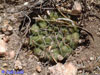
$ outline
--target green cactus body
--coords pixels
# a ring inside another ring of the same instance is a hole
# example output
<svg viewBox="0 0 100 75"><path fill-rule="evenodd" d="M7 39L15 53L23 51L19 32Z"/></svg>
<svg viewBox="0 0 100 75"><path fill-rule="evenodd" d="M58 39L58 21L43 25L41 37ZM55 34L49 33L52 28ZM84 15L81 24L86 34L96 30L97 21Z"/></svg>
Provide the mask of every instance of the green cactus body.
<svg viewBox="0 0 100 75"><path fill-rule="evenodd" d="M33 35L38 35L39 31L39 26L38 28L37 24L35 24L31 27L31 31Z"/></svg>
<svg viewBox="0 0 100 75"><path fill-rule="evenodd" d="M44 42L43 39L43 35L41 35L37 36L38 40L35 41L39 44L42 44Z"/></svg>
<svg viewBox="0 0 100 75"><path fill-rule="evenodd" d="M36 46L36 41L38 40L38 36L30 36L30 45L32 46Z"/></svg>
<svg viewBox="0 0 100 75"><path fill-rule="evenodd" d="M72 48L71 47L67 45L68 46L62 46L61 50L62 52L62 56L64 56L64 57L71 53L72 52Z"/></svg>
<svg viewBox="0 0 100 75"><path fill-rule="evenodd" d="M59 54L59 50L58 49L54 49L51 51L51 54L49 60L54 61L54 59L56 60L58 60L58 58L60 54ZM53 59L53 58L55 58Z"/></svg>
<svg viewBox="0 0 100 75"><path fill-rule="evenodd" d="M72 33L74 33L74 31L75 33L74 28L69 28L69 32Z"/></svg>
<svg viewBox="0 0 100 75"><path fill-rule="evenodd" d="M58 17L58 13L54 12L51 12L50 15L50 19L52 20L56 20Z"/></svg>
<svg viewBox="0 0 100 75"><path fill-rule="evenodd" d="M47 35L48 34L47 31L44 31L40 32L40 35Z"/></svg>
<svg viewBox="0 0 100 75"><path fill-rule="evenodd" d="M60 41L63 39L63 35L59 34L57 35L58 37L56 38Z"/></svg>
<svg viewBox="0 0 100 75"><path fill-rule="evenodd" d="M68 34L68 32L67 28L62 28L61 30L64 35L67 34Z"/></svg>
<svg viewBox="0 0 100 75"><path fill-rule="evenodd" d="M79 33L76 32L72 34L72 40L70 42L70 46L74 49L77 47L79 39Z"/></svg>
<svg viewBox="0 0 100 75"><path fill-rule="evenodd" d="M41 55L42 51L40 48L35 48L34 50L34 54L38 56L41 56L42 54Z"/></svg>
<svg viewBox="0 0 100 75"><path fill-rule="evenodd" d="M31 28L30 44L32 47L35 55L38 56L39 56L40 60L42 58L54 62L54 60L58 61L63 60L63 59L68 57L68 56L73 50L74 49L78 46L78 42L80 37L79 30L77 27L78 26L68 27L63 25L65 22L64 20L64 23L63 22L62 26L61 25L62 21L61 23L57 22L57 20L55 19L59 18L59 16L57 12L50 12L50 15L46 16L44 20L36 21L36 22ZM69 20L68 23L69 21L68 26L72 26L71 22ZM46 50L50 47L51 47L49 51ZM60 18L62 17L63 18L61 15Z"/></svg>
<svg viewBox="0 0 100 75"><path fill-rule="evenodd" d="M40 28L45 29L47 28L47 22L43 21L40 21L39 24Z"/></svg>
<svg viewBox="0 0 100 75"><path fill-rule="evenodd" d="M43 50L44 50L46 46L44 45L46 44L39 44L39 47Z"/></svg>
<svg viewBox="0 0 100 75"><path fill-rule="evenodd" d="M70 34L68 35L66 35L65 40L66 42L70 42L72 39L72 35Z"/></svg>
<svg viewBox="0 0 100 75"><path fill-rule="evenodd" d="M46 43L50 45L52 41L50 37L46 37L45 40Z"/></svg>
<svg viewBox="0 0 100 75"><path fill-rule="evenodd" d="M32 45L33 45L33 38L32 37L34 36L30 36L30 40L29 44Z"/></svg>
<svg viewBox="0 0 100 75"><path fill-rule="evenodd" d="M59 43L59 47L61 48L64 44L62 41L60 42Z"/></svg>
<svg viewBox="0 0 100 75"><path fill-rule="evenodd" d="M48 32L52 32L52 27L48 27Z"/></svg>
<svg viewBox="0 0 100 75"><path fill-rule="evenodd" d="M72 34L72 36L74 40L75 43L78 43L79 39L79 33L76 32Z"/></svg>
<svg viewBox="0 0 100 75"><path fill-rule="evenodd" d="M54 27L54 31L57 32L59 31L59 28L58 27Z"/></svg>
<svg viewBox="0 0 100 75"><path fill-rule="evenodd" d="M53 49L57 48L57 44L53 42L51 44L51 48Z"/></svg>
<svg viewBox="0 0 100 75"><path fill-rule="evenodd" d="M75 49L77 47L77 43L75 43L72 39L72 42L71 40L69 44L71 48Z"/></svg>
<svg viewBox="0 0 100 75"><path fill-rule="evenodd" d="M74 32L77 32L78 34L79 30L78 27L74 26Z"/></svg>

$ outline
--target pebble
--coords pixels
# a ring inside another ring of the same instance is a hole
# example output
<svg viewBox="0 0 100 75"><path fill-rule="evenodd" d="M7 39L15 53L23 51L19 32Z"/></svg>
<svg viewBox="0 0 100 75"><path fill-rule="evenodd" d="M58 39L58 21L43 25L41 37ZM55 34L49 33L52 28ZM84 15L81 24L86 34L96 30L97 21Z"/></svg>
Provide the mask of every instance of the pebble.
<svg viewBox="0 0 100 75"><path fill-rule="evenodd" d="M0 17L0 24L2 21L2 17Z"/></svg>
<svg viewBox="0 0 100 75"><path fill-rule="evenodd" d="M41 70L41 66L37 65L39 66L36 66L36 71L40 73L42 69Z"/></svg>
<svg viewBox="0 0 100 75"><path fill-rule="evenodd" d="M90 57L90 61L93 61L94 59L94 57Z"/></svg>
<svg viewBox="0 0 100 75"><path fill-rule="evenodd" d="M27 6L29 3L30 2L26 2L25 1L24 6Z"/></svg>
<svg viewBox="0 0 100 75"><path fill-rule="evenodd" d="M58 60L61 61L65 58L64 57L60 55L58 55Z"/></svg>
<svg viewBox="0 0 100 75"><path fill-rule="evenodd" d="M77 11L81 12L82 8L80 3L77 1L74 2L73 10L77 10Z"/></svg>
<svg viewBox="0 0 100 75"><path fill-rule="evenodd" d="M8 67L8 64L7 63L3 63L3 67Z"/></svg>
<svg viewBox="0 0 100 75"><path fill-rule="evenodd" d="M0 5L0 9L3 9L4 7L1 3Z"/></svg>
<svg viewBox="0 0 100 75"><path fill-rule="evenodd" d="M33 73L32 75L39 75L37 73Z"/></svg>
<svg viewBox="0 0 100 75"><path fill-rule="evenodd" d="M100 32L97 32L97 36L100 36Z"/></svg>
<svg viewBox="0 0 100 75"><path fill-rule="evenodd" d="M80 15L80 14L82 10L81 4L79 2L75 1L73 7L73 8L71 12L72 15Z"/></svg>
<svg viewBox="0 0 100 75"><path fill-rule="evenodd" d="M98 28L99 33L100 32L100 28Z"/></svg>
<svg viewBox="0 0 100 75"><path fill-rule="evenodd" d="M12 34L14 32L9 31L5 31L4 34L8 36Z"/></svg>
<svg viewBox="0 0 100 75"><path fill-rule="evenodd" d="M7 47L6 42L2 39L3 37L1 35L0 40L0 54L1 56L6 54L7 50Z"/></svg>
<svg viewBox="0 0 100 75"><path fill-rule="evenodd" d="M3 39L7 44L9 40L9 36L4 36Z"/></svg>
<svg viewBox="0 0 100 75"><path fill-rule="evenodd" d="M8 30L11 31L13 30L12 26L8 26Z"/></svg>
<svg viewBox="0 0 100 75"><path fill-rule="evenodd" d="M22 63L18 60L16 60L15 63L14 68L17 70L22 70Z"/></svg>
<svg viewBox="0 0 100 75"><path fill-rule="evenodd" d="M9 59L13 59L15 56L15 51L10 51L9 54Z"/></svg>

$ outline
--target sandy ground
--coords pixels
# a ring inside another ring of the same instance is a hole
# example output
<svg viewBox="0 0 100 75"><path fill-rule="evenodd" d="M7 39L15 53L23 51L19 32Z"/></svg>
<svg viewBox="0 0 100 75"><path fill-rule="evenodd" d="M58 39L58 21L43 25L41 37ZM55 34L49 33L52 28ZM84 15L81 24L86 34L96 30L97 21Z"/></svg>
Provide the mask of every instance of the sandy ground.
<svg viewBox="0 0 100 75"><path fill-rule="evenodd" d="M90 36L89 39L90 43L89 46L84 47L86 46L79 47L79 49L75 51L75 53L69 56L68 61L74 62L76 65L80 67L85 66L85 68L81 68L83 69L79 70L78 75L82 75L83 71L85 74L86 75L93 75L91 74L95 75L100 74L100 69L97 69L97 67L100 67L100 59L97 61L98 58L100 58L100 9L98 7L98 3L99 2L95 3L94 7L92 7L91 11L88 11L84 14L88 15L81 20L83 23L83 27L89 31L93 36L94 37L94 41L93 41ZM18 5L19 5L19 6L23 4L25 1L17 0L19 1L18 3L16 2L14 6L12 3L14 2L9 2L9 0L8 0L8 4L4 5L2 3L3 1L0 2L2 5L0 5L0 13L2 20L4 20L10 21L11 26L13 27L13 31L11 32L13 32L10 36L9 34L10 40L8 43L8 51L14 50L17 53L20 47L20 41L22 41L21 37L19 36L20 34L18 30L20 28L18 28L21 24L21 23L23 20L23 16L19 11L25 10L25 11L29 12L31 11L27 9L23 9L27 7L23 7L22 9L19 7L12 7ZM47 67L51 66L51 64L40 62L38 58L35 56L34 55L31 51L27 50L27 47L24 47L19 53L19 55L17 59L22 63L23 67L24 73L23 75L47 75L48 71ZM3 67L3 64L6 63L8 64L7 70L9 70L13 69L14 64L15 60L13 59L7 59L1 58L0 61L0 66ZM41 68L41 72L37 72L36 70L37 66L40 66ZM90 7L90 5L93 6L89 3L87 3ZM8 10L13 10L10 12L8 12ZM3 21L1 21L0 25L1 23L1 26ZM0 68L1 71L3 69L1 68ZM11 3L13 5L10 5ZM13 11L17 10L16 11L16 12ZM2 75L1 73L0 75Z"/></svg>

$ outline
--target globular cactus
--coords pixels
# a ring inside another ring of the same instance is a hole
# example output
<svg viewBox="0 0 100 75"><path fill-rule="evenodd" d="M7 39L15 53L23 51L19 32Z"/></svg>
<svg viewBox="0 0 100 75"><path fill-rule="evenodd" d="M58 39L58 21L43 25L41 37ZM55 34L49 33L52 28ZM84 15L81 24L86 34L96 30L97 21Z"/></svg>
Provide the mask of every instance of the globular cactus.
<svg viewBox="0 0 100 75"><path fill-rule="evenodd" d="M40 28L45 29L47 28L47 23L44 21L40 21L39 24Z"/></svg>
<svg viewBox="0 0 100 75"><path fill-rule="evenodd" d="M73 50L74 49L78 46L78 43L80 36L78 28L75 26L70 28L70 27L63 26L59 26L59 24L58 23L54 23L57 25L50 25L51 22L48 21L48 22L44 20L39 20L41 21L36 21L36 23L32 25L31 30L30 40L30 44L33 49L34 54L40 58L48 60L52 62L54 62L54 60L59 61L63 60L63 59L68 57L68 56ZM49 20L55 20L60 17L59 16L57 13L58 12L53 12L48 16L47 16Z"/></svg>
<svg viewBox="0 0 100 75"><path fill-rule="evenodd" d="M62 46L60 52L61 50L61 54L64 56L62 57L66 57L69 53L71 53L73 49L68 45L64 45L66 46Z"/></svg>

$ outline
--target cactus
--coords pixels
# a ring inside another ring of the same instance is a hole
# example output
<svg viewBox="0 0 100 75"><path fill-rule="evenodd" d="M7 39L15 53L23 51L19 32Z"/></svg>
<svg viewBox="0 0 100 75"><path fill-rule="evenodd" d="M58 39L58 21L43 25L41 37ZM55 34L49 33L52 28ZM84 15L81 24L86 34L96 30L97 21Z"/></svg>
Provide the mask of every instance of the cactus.
<svg viewBox="0 0 100 75"><path fill-rule="evenodd" d="M38 56L41 56L42 50L39 48L35 48L34 50L34 54Z"/></svg>
<svg viewBox="0 0 100 75"><path fill-rule="evenodd" d="M39 24L40 28L45 29L47 28L47 23L44 21L40 21Z"/></svg>
<svg viewBox="0 0 100 75"><path fill-rule="evenodd" d="M38 28L37 24L34 24L33 26L32 24L31 31L33 35L37 35L39 31L39 26Z"/></svg>
<svg viewBox="0 0 100 75"><path fill-rule="evenodd" d="M62 46L61 51L61 52L63 56L64 57L68 54L72 52L72 48L71 47L67 45L68 46Z"/></svg>
<svg viewBox="0 0 100 75"><path fill-rule="evenodd" d="M49 16L51 20L56 20L58 17L58 13L56 12L51 12Z"/></svg>
<svg viewBox="0 0 100 75"><path fill-rule="evenodd" d="M33 51L36 56L39 56L39 58L44 58L42 59L50 60L52 63L54 60L59 61L63 60L63 59L68 57L68 56L73 50L74 49L78 46L78 42L80 37L79 30L76 26L69 28L65 26L59 26L59 24L55 23L55 25L51 24L53 25L50 25L51 22L47 21L49 22L41 20L39 21L35 21L37 22L33 25L32 25L31 30L30 41L30 45L33 47ZM58 18L59 18L59 14L58 16L57 12L51 12L49 16L47 16L47 19L51 20L55 20L54 21Z"/></svg>

